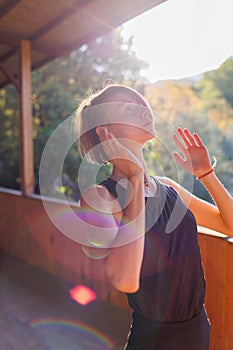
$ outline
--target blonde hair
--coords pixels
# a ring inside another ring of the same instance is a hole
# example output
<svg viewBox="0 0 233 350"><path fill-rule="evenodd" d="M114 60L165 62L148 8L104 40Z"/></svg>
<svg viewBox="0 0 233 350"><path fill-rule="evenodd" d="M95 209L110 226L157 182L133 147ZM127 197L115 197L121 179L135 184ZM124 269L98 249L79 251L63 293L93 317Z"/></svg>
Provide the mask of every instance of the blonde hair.
<svg viewBox="0 0 233 350"><path fill-rule="evenodd" d="M114 93L123 92L127 94L133 98L135 102L146 107L150 106L141 94L132 88L122 85L117 84L113 84L105 87L101 90L95 93L83 100L75 114L74 123L75 130L77 133L78 138L77 140L77 144L80 156L83 158L85 157L89 162L101 164L106 163L109 161L107 156L102 147L99 137L96 132L96 128L91 128L89 131L87 118L85 118L83 111L87 108L104 103L104 101L106 98Z"/></svg>

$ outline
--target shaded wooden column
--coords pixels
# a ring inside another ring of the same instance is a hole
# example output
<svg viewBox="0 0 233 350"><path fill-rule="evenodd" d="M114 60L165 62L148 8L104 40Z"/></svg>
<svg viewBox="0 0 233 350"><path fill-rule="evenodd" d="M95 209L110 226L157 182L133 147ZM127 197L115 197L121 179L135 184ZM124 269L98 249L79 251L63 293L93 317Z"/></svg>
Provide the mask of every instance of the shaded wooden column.
<svg viewBox="0 0 233 350"><path fill-rule="evenodd" d="M20 133L21 139L20 162L21 188L22 193L25 195L31 195L34 191L34 166L33 147L32 124L32 113L31 90L31 48L29 40L22 40L20 44L20 63L19 67L20 85Z"/></svg>

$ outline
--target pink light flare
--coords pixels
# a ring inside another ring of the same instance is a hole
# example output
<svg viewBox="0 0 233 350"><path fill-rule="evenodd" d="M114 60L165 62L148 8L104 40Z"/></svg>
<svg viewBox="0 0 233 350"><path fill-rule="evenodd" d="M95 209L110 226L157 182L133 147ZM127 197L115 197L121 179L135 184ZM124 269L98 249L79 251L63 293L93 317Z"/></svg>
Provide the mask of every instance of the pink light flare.
<svg viewBox="0 0 233 350"><path fill-rule="evenodd" d="M69 291L70 297L77 302L82 305L86 305L95 300L96 298L96 293L88 287L83 285L77 285Z"/></svg>

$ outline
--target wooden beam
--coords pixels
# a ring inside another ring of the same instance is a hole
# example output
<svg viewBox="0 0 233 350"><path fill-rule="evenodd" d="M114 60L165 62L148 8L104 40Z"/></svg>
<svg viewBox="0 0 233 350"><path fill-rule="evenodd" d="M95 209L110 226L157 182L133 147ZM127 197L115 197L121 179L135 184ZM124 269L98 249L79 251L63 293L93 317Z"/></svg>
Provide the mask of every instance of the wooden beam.
<svg viewBox="0 0 233 350"><path fill-rule="evenodd" d="M79 12L88 5L93 2L95 1L93 0L78 0L74 5L66 9L60 14L51 20L49 23L38 30L33 34L30 36L30 40L33 42L40 38L47 33L52 30L70 17L74 15L77 11Z"/></svg>
<svg viewBox="0 0 233 350"><path fill-rule="evenodd" d="M4 53L0 57L0 61L3 62L10 58L17 53L20 46L20 43L22 39L18 38L18 39L13 38L8 35L4 35L0 33L0 44L10 47L8 51ZM32 42L30 38L25 40L30 40L31 44L31 50L33 50L41 53L50 54L54 54L57 56L62 56L66 54L67 56L67 51L66 51L61 48L52 48L51 45L49 46L42 43Z"/></svg>
<svg viewBox="0 0 233 350"><path fill-rule="evenodd" d="M6 0L4 4L0 6L0 19L7 15L9 11L10 12L21 0Z"/></svg>
<svg viewBox="0 0 233 350"><path fill-rule="evenodd" d="M68 52L60 48L55 50L45 46L36 44L36 41L59 25L70 17L74 15L75 12L79 12L85 7L95 0L77 0L75 4L71 7L65 10L60 14L54 18L44 26L39 29L26 39L30 41L33 48L38 51L47 53L52 55L53 57L62 56ZM18 46L17 39L7 38L1 37L0 42L6 45L14 46L10 49L0 57L0 59L3 63L16 53Z"/></svg>
<svg viewBox="0 0 233 350"><path fill-rule="evenodd" d="M30 42L26 40L22 40L20 47L20 110L21 151L20 150L21 158L21 190L24 195L31 195L34 191L34 171L33 148L32 125L32 115L31 92L31 51Z"/></svg>
<svg viewBox="0 0 233 350"><path fill-rule="evenodd" d="M13 47L11 46L15 47L19 47L20 41L21 39L14 38L12 37L7 33L7 34L3 32L1 32L0 35L0 44L3 45Z"/></svg>
<svg viewBox="0 0 233 350"><path fill-rule="evenodd" d="M18 82L12 75L8 73L1 61L0 62L0 71L2 71L2 72L8 79L12 84L14 84L17 90L20 91L20 87Z"/></svg>

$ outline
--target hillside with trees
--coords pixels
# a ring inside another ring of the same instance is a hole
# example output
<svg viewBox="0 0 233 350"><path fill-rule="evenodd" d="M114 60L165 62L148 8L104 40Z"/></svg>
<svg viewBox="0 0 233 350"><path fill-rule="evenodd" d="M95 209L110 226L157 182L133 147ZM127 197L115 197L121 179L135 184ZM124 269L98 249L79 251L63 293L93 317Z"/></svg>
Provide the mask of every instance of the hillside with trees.
<svg viewBox="0 0 233 350"><path fill-rule="evenodd" d="M192 83L188 80L160 82L145 86L145 96L149 101L154 111L155 117L155 122L159 142L155 143L155 146L148 145L148 157L151 163L150 165L152 169L159 168L155 166L158 161L158 156L161 164L160 171L165 174L174 178L200 196L209 200L211 200L200 183L196 181L174 163L172 157L172 153L175 148L172 138L172 134L178 126L187 127L193 132L198 132L207 145L212 157L216 157L218 162L216 171L228 189L233 193L233 114L232 95L229 91L233 91L233 58L229 58L216 70L205 73L199 81ZM154 154L152 158L150 154L153 148Z"/></svg>

